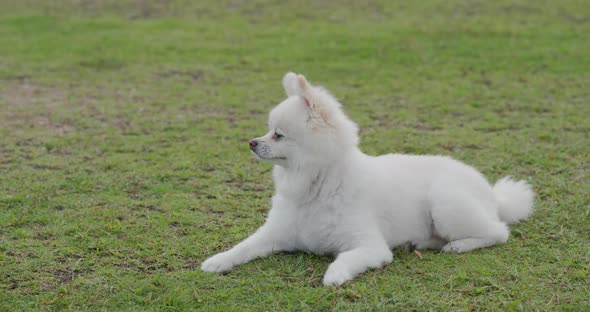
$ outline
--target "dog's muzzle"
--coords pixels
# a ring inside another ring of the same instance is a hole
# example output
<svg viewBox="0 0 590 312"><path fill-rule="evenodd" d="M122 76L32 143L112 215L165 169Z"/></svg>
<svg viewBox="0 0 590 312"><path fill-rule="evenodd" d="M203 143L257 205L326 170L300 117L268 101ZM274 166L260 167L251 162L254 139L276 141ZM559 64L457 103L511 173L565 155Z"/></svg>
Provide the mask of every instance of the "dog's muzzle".
<svg viewBox="0 0 590 312"><path fill-rule="evenodd" d="M255 149L258 145L258 141L255 139L253 139L249 141L249 146L252 151L256 150Z"/></svg>

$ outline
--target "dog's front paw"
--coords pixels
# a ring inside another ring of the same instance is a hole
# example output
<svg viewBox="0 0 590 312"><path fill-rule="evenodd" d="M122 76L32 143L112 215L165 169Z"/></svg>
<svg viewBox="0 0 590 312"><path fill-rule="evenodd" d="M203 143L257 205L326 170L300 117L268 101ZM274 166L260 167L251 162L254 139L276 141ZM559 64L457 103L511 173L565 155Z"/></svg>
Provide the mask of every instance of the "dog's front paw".
<svg viewBox="0 0 590 312"><path fill-rule="evenodd" d="M353 279L354 277L344 265L340 263L332 263L329 267L327 271L324 276L323 283L328 286L339 286L348 281Z"/></svg>
<svg viewBox="0 0 590 312"><path fill-rule="evenodd" d="M208 272L214 272L221 273L226 272L232 269L234 265L230 256L225 252L213 256L209 258L201 264L201 270Z"/></svg>

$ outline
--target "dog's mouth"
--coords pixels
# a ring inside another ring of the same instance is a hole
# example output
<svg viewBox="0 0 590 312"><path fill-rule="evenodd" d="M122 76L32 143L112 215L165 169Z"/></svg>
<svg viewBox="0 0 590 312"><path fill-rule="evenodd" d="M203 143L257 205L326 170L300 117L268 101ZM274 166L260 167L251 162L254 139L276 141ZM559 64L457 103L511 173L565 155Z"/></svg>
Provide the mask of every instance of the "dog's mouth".
<svg viewBox="0 0 590 312"><path fill-rule="evenodd" d="M284 157L264 157L260 155L253 151L251 151L252 153L257 159L262 160L272 161L273 160L285 160L288 158Z"/></svg>

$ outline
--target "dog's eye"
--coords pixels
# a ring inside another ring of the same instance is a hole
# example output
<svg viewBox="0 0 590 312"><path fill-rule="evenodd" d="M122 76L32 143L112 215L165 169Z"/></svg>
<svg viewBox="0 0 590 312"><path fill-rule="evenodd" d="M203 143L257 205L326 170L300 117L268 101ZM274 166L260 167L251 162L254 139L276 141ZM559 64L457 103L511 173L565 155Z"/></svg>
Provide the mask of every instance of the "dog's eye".
<svg viewBox="0 0 590 312"><path fill-rule="evenodd" d="M274 141L275 140L279 140L284 137L284 136L280 134L275 132L272 137Z"/></svg>

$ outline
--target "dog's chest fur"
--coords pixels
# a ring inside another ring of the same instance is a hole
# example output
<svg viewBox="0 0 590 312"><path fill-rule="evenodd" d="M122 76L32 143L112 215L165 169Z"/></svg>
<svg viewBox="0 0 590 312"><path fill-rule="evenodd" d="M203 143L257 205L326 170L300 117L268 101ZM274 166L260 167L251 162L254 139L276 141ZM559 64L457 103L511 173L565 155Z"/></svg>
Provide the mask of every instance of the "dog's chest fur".
<svg viewBox="0 0 590 312"><path fill-rule="evenodd" d="M353 190L348 189L341 171L329 170L319 170L311 174L303 174L275 168L275 185L278 195L283 199L277 208L287 210L284 217L291 218L288 226L291 230L289 234L295 249L318 254L334 254L346 248L355 239L351 236L360 221L355 216L352 206Z"/></svg>
<svg viewBox="0 0 590 312"><path fill-rule="evenodd" d="M295 214L294 227L293 233L295 240L295 245L297 249L318 254L331 254L336 252L340 249L343 238L341 234L342 230L343 216L334 205L334 203L321 203L317 202L306 206L299 206Z"/></svg>

